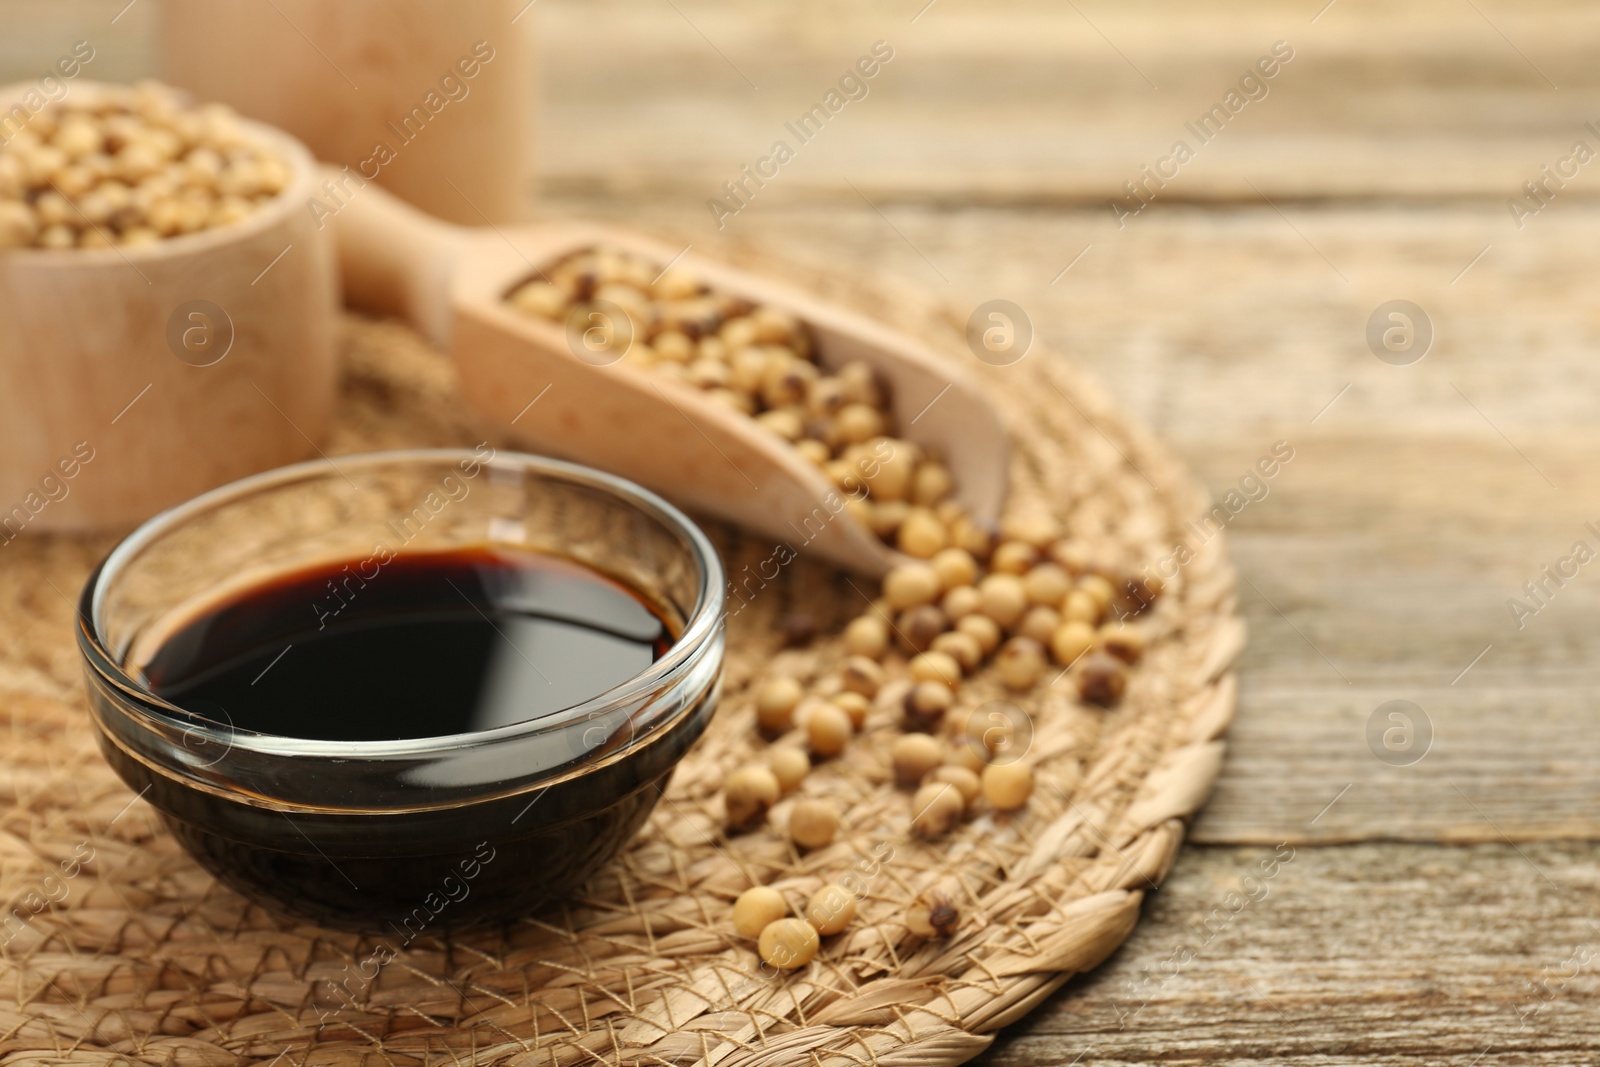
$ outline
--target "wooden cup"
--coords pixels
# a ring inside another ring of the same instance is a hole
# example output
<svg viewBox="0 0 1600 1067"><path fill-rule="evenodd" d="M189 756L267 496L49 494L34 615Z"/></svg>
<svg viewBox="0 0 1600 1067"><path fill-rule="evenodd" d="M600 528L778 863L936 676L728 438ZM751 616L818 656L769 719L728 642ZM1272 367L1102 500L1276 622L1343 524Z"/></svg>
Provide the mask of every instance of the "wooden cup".
<svg viewBox="0 0 1600 1067"><path fill-rule="evenodd" d="M453 222L477 226L523 220L531 211L533 97L531 23L526 0L275 0L163 0L160 42L162 78L203 98L228 103L243 114L277 126L302 139L318 158L377 182L428 213Z"/></svg>
<svg viewBox="0 0 1600 1067"><path fill-rule="evenodd" d="M141 246L62 250L24 249L0 251L0 549L24 531L109 528L129 525L207 489L244 475L309 457L329 426L337 384L336 333L339 294L330 231L318 227L306 206L321 179L305 146L277 130L249 122L251 132L273 146L291 167L292 181L281 195L241 223ZM30 86L0 88L0 101L16 101ZM72 83L72 95L97 92L94 83Z"/></svg>

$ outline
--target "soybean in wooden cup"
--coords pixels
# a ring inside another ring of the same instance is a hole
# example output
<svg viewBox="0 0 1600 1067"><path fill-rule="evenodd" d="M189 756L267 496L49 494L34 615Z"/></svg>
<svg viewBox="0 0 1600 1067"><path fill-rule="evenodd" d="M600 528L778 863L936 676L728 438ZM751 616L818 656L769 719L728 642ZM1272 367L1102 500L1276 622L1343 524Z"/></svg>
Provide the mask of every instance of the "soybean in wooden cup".
<svg viewBox="0 0 1600 1067"><path fill-rule="evenodd" d="M702 732L715 706L724 648L722 569L705 535L670 504L623 479L566 463L482 447L373 454L290 466L224 486L152 519L117 546L87 581L77 622L93 723L105 758L199 862L224 883L273 910L331 926L411 938L525 916L575 890L632 837L659 800L676 763Z"/></svg>

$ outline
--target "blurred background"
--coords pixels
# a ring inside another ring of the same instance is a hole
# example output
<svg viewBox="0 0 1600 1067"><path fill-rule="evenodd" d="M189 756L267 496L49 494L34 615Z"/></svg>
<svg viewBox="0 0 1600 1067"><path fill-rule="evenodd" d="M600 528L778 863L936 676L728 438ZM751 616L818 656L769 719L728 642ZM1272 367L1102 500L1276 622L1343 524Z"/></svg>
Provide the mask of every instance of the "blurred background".
<svg viewBox="0 0 1600 1067"><path fill-rule="evenodd" d="M1588 277L1600 228L1600 175L1576 145L1600 154L1600 7L1498 0L1142 3L935 0L753 5L709 0L535 1L517 17L532 35L530 210L539 217L607 218L712 252L737 242L946 301L960 318L984 299L1010 299L1030 316L1041 358L1072 358L1171 443L1219 497L1281 440L1295 457L1228 531L1252 636L1226 769L1170 880L1123 951L1016 1027L982 1062L993 1064L1183 1062L1432 1063L1568 1063L1600 1025L1592 951L1600 873L1600 733L1594 731L1600 580L1581 572L1520 625L1509 604L1600 521L1593 357L1600 334ZM5 0L0 82L34 78L77 39L95 44L89 78L127 81L157 72L157 0ZM1174 975L1150 981L1261 856L1283 845L1296 855L1270 896L1211 938ZM865 88L802 145L789 130L879 41L893 52ZM795 155L732 213L707 206L780 139ZM1400 700L1414 732L1400 751L1378 742ZM1404 301L1409 340L1384 343L1392 301Z"/></svg>

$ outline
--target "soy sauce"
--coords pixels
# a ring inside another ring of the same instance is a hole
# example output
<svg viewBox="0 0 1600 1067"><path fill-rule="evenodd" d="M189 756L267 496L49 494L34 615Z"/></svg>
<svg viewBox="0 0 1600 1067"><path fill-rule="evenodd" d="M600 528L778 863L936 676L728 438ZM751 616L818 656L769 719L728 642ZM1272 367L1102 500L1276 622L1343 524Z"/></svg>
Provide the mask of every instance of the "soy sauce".
<svg viewBox="0 0 1600 1067"><path fill-rule="evenodd" d="M564 558L489 546L335 562L282 575L209 607L164 640L143 668L152 691L181 708L238 730L329 741L396 740L480 732L548 716L599 695L645 671L672 643L667 622L633 590L591 568Z"/></svg>

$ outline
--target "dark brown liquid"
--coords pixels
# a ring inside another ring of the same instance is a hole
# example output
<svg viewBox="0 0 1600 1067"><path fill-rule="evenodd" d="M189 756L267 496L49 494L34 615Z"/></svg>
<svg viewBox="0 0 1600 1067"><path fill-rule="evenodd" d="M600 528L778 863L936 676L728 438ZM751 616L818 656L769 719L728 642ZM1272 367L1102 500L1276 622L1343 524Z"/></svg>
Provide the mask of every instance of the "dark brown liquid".
<svg viewBox="0 0 1600 1067"><path fill-rule="evenodd" d="M665 653L678 632L628 587L569 560L499 549L478 548L337 564L291 573L216 603L170 634L143 668L154 691L186 711L243 730L334 741L418 738L480 731L548 716L628 681ZM706 699L609 759L623 733L591 742L589 733L531 737L518 753L556 768L547 787L516 790L496 778L527 771L527 764L489 764L470 784L415 777L400 800L370 805L355 784L326 793L291 815L241 792L223 796L160 772L100 734L102 751L126 782L149 798L185 847L220 880L271 908L332 925L382 934L395 948L446 930L512 919L568 897L635 833L658 801L676 762L704 729L713 705ZM295 780L295 793L315 794L323 787L314 773ZM457 784L486 799L458 800ZM209 767L210 748L194 752Z"/></svg>
<svg viewBox="0 0 1600 1067"><path fill-rule="evenodd" d="M153 692L188 711L241 730L310 739L359 741L421 738L482 731L531 720L583 703L645 671L669 646L665 623L628 588L578 563L543 555L479 548L327 565L288 574L211 608L163 642L144 670Z"/></svg>

